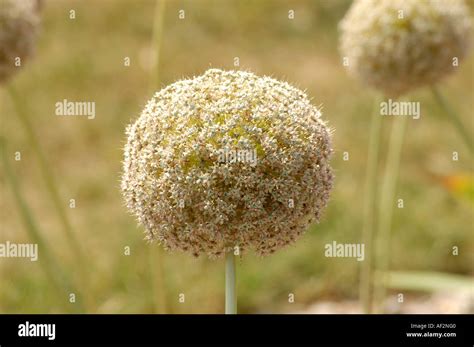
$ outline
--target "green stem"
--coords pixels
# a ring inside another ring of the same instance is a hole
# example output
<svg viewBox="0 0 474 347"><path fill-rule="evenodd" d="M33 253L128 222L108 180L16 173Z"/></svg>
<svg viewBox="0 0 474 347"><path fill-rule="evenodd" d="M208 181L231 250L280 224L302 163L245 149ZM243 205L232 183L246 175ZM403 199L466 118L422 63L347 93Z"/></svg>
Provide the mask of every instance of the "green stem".
<svg viewBox="0 0 474 347"><path fill-rule="evenodd" d="M26 138L31 148L34 152L38 161L40 170L47 190L52 200L67 240L76 257L76 262L81 265L78 270L84 294L88 292L88 287L87 276L85 271L88 267L87 260L77 239L73 231L72 226L68 218L65 207L65 203L62 201L52 173L39 141L37 135L29 118L27 109L24 102L24 98L16 91L14 87L10 84L6 88L15 109L18 117L26 133ZM88 308L92 306L88 296L83 298Z"/></svg>
<svg viewBox="0 0 474 347"><path fill-rule="evenodd" d="M364 218L362 239L367 255L361 267L359 292L363 307L364 313L372 313L373 293L373 269L374 249L373 245L375 220L374 215L376 196L376 184L380 136L381 123L380 106L378 98L377 100L372 115L367 158L366 179L365 185L364 208Z"/></svg>
<svg viewBox="0 0 474 347"><path fill-rule="evenodd" d="M225 266L226 270L225 277L225 314L236 314L237 312L236 284L235 256L232 251L226 254Z"/></svg>
<svg viewBox="0 0 474 347"><path fill-rule="evenodd" d="M153 39L152 37L154 47L153 52L153 70L151 82L151 86L152 92L156 92L156 88L159 88L160 78L160 63L161 57L162 41L164 29L165 16L166 4L166 0L157 0L155 11L153 29Z"/></svg>
<svg viewBox="0 0 474 347"><path fill-rule="evenodd" d="M6 178L12 190L14 197L27 231L32 241L38 245L38 260L41 265L46 276L51 284L58 293L59 297L63 297L62 303L67 303L67 293L78 293L71 284L64 271L59 266L53 254L47 244L25 200L22 195L14 172L11 167L6 155L6 144L4 139L0 136L0 156L4 169ZM78 300L77 311L81 312L83 310L81 302Z"/></svg>
<svg viewBox="0 0 474 347"><path fill-rule="evenodd" d="M395 200L395 191L398 178L401 154L404 139L404 135L408 116L399 116L399 119L394 119L394 123L392 126L384 175L381 190L378 225L378 235L376 248L378 255L378 275L385 276L388 270L390 261L391 230L393 211ZM383 306L386 294L385 281L381 277L377 279L377 284L375 294L375 298L378 309L383 311Z"/></svg>
<svg viewBox="0 0 474 347"><path fill-rule="evenodd" d="M436 86L432 86L431 88L433 95L435 99L439 105L448 116L447 118L450 120L461 136L471 153L471 156L474 152L474 148L473 145L472 138L469 134L467 128L463 124L459 116L451 106L446 100Z"/></svg>
<svg viewBox="0 0 474 347"><path fill-rule="evenodd" d="M44 181L52 199L68 241L76 256L79 264L84 264L85 258L73 231L64 207L65 203L62 202L52 174L35 132L28 116L28 113L25 108L24 97L23 99L11 85L5 89L7 89L17 112L18 117L26 132L26 137L30 144L31 149L35 152Z"/></svg>
<svg viewBox="0 0 474 347"><path fill-rule="evenodd" d="M150 284L153 301L154 312L159 313L167 313L166 287L165 282L165 277L163 271L164 253L159 249L152 249L151 246L148 252L149 260L152 265L150 268ZM153 33L152 42L154 47L153 52L153 68L150 88L151 88L153 94L159 86L160 78L160 63L162 40L164 28L166 4L166 0L157 0L155 8L153 28Z"/></svg>

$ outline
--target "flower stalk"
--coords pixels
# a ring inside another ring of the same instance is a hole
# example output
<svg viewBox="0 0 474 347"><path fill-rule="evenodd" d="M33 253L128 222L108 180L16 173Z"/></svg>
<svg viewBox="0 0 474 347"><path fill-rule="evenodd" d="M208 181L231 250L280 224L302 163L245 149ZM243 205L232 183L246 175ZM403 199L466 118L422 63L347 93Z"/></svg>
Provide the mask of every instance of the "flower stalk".
<svg viewBox="0 0 474 347"><path fill-rule="evenodd" d="M67 295L71 293L78 293L65 273L59 265L60 263L56 260L54 255L49 247L22 194L14 172L7 158L6 141L0 136L0 156L6 179L10 186L15 200L24 223L27 232L32 242L37 243L40 256L39 262L48 280L60 297L65 298L61 301L66 307L67 299ZM75 312L82 312L83 308L80 299L75 304Z"/></svg>
<svg viewBox="0 0 474 347"><path fill-rule="evenodd" d="M460 135L464 141L469 150L472 156L474 153L474 149L473 145L472 138L468 132L466 127L462 122L459 116L452 106L450 105L436 86L432 86L431 90L435 100L447 116L447 119L449 119Z"/></svg>
<svg viewBox="0 0 474 347"><path fill-rule="evenodd" d="M79 268L78 272L83 291L87 292L88 283L86 274L84 270L88 267L88 262L75 235L65 209L64 203L61 199L51 170L38 139L37 135L30 120L22 98L12 85L10 84L5 88L10 97L19 119L26 133L26 138L38 161L40 170L47 190L53 203L61 224L67 241L75 256L75 261L79 264L83 264ZM92 305L88 298L84 298L88 307Z"/></svg>
<svg viewBox="0 0 474 347"><path fill-rule="evenodd" d="M152 36L153 52L152 50L153 57L152 61L153 65L153 69L151 83L151 87L153 92L159 87L160 79L160 63L162 44L162 40L164 28L166 4L166 0L157 0L155 10L153 28L153 38Z"/></svg>
<svg viewBox="0 0 474 347"><path fill-rule="evenodd" d="M390 261L391 229L395 196L395 191L399 173L400 160L407 120L407 116L402 116L394 120L390 135L387 159L381 190L378 217L378 235L376 248L377 250L377 262L378 268L376 281L377 285L375 289L374 296L377 311L383 311L383 306L386 294L385 282L383 277L387 275Z"/></svg>
<svg viewBox="0 0 474 347"><path fill-rule="evenodd" d="M34 151L39 163L40 170L44 179L46 188L50 195L61 223L65 234L71 248L75 254L79 263L83 264L82 262L85 258L78 241L74 233L70 222L65 211L64 204L61 200L58 190L54 182L54 178L50 168L32 125L25 109L23 99L11 84L6 87L6 89L14 105L18 117L26 133L26 138L29 142L30 147Z"/></svg>
<svg viewBox="0 0 474 347"><path fill-rule="evenodd" d="M165 285L165 279L163 269L164 256L161 249L150 247L148 251L148 258L151 265L150 270L150 284L153 300L153 311L156 313L166 314L168 309L167 305ZM155 8L152 39L153 53L152 61L153 63L151 82L150 86L153 92L159 88L160 78L160 61L162 42L162 36L163 36L166 5L166 0L157 0Z"/></svg>
<svg viewBox="0 0 474 347"><path fill-rule="evenodd" d="M225 278L225 314L236 314L237 312L236 282L236 277L235 256L232 251L226 254L225 267L226 271Z"/></svg>
<svg viewBox="0 0 474 347"><path fill-rule="evenodd" d="M379 158L380 131L381 129L381 116L379 110L379 101L377 97L371 120L371 125L367 158L367 163L365 189L364 202L364 215L363 224L362 241L367 251L367 256L361 267L359 291L364 313L372 313L373 309L373 293L374 287L373 264L375 249L373 246L374 236L375 217L374 213L376 206L376 188L377 170Z"/></svg>

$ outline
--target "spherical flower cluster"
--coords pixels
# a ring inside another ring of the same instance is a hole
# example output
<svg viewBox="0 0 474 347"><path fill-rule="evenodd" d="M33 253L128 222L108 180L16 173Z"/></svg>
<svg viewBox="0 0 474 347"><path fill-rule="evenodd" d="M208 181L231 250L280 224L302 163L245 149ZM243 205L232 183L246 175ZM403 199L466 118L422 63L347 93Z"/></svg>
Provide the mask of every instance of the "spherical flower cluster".
<svg viewBox="0 0 474 347"><path fill-rule="evenodd" d="M470 40L471 20L468 9L463 0L355 0L347 14L340 24L341 36L340 48L343 56L347 58L349 72L367 84L381 90L387 95L396 97L414 88L425 85L431 85L453 70L457 64L467 53Z"/></svg>
<svg viewBox="0 0 474 347"><path fill-rule="evenodd" d="M246 72L211 69L201 76L176 82L156 93L146 106L138 120L127 128L128 139L124 151L123 173L121 187L128 207L146 229L148 239L160 241L167 250L183 250L195 255L206 254L212 259L238 247L241 252L251 248L261 255L267 255L292 242L305 231L311 222L318 221L328 200L333 178L329 162L331 153L330 132L320 117L320 111L310 104L306 94L284 82Z"/></svg>
<svg viewBox="0 0 474 347"><path fill-rule="evenodd" d="M24 63L33 53L40 20L39 17L39 0L1 0L0 7L0 83L4 82L19 69L16 59L20 57L22 67Z"/></svg>

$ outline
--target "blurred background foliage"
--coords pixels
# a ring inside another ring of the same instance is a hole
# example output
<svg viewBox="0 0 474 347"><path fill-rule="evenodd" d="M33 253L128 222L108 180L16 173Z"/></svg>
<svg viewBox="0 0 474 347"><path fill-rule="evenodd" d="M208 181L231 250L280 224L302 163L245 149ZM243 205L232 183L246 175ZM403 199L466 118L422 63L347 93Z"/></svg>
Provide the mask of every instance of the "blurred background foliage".
<svg viewBox="0 0 474 347"><path fill-rule="evenodd" d="M37 162L18 120L13 104L6 93L1 93L1 133L9 142L7 154L19 181L21 189L47 242L62 266L77 282L78 269L84 267L88 277L89 312L108 313L137 313L164 312L155 306L150 255L158 246L145 244L142 230L124 208L119 188L125 125L136 118L152 94L149 89L152 70L152 34L156 2L151 0L103 0L97 1L49 0L44 2L43 23L36 56L12 82L20 95L44 149L66 208L70 199L76 199L76 207L67 211L88 260L87 264L77 263L65 239L52 204L46 193ZM370 118L376 93L363 87L347 75L337 49L338 36L337 25L350 4L350 0L287 1L281 0L169 1L166 8L160 63L160 85L164 86L178 79L200 74L210 67L247 70L285 80L306 91L316 105L323 105L323 116L335 130L333 163L336 179L331 201L321 223L312 227L297 243L264 259L251 254L238 261L238 296L240 312L286 312L298 310L318 300L358 299L358 262L353 258L324 258L324 245L331 242L356 243L360 241L367 146ZM423 89L409 95L409 99L421 102L421 120L409 120L396 196L404 200L404 209L394 209L391 268L395 270L437 271L472 276L474 259L472 162L467 149L450 124L445 121L429 91ZM224 311L224 263L178 253L162 255L168 313L211 313ZM1 258L0 263L0 313L75 312L63 303L69 298L56 296L38 264L25 259ZM473 131L473 74L474 58L472 54L459 66L459 71L441 84L442 90ZM0 174L0 242L30 242L2 170ZM55 103L63 100L96 102L96 118L55 116ZM393 118L387 117L382 121L385 141ZM380 169L384 166L386 148L386 140L382 146ZM295 304L288 303L288 293L295 293ZM16 150L21 152L22 161L13 161ZM452 246L459 246L459 255L452 256ZM76 20L69 19L70 9L76 10ZM453 150L459 152L459 161L452 161ZM186 295L185 303L178 302L180 292ZM124 57L130 57L131 66L124 66ZM125 246L130 246L131 256L124 255ZM240 67L234 67L234 57L239 57ZM185 10L185 19L179 19L179 10ZM289 10L294 10L295 19L288 19ZM349 152L349 160L343 160L343 152Z"/></svg>

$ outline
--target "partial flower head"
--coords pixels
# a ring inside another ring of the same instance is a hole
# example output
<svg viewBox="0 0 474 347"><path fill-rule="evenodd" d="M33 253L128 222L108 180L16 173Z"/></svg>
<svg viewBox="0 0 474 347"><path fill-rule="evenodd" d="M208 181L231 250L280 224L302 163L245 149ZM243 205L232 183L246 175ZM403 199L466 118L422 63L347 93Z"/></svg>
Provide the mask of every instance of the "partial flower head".
<svg viewBox="0 0 474 347"><path fill-rule="evenodd" d="M34 52L35 44L40 21L39 14L40 0L0 0L0 83L4 83L7 79L17 71Z"/></svg>
<svg viewBox="0 0 474 347"><path fill-rule="evenodd" d="M121 187L128 207L146 229L147 238L162 243L166 249L187 251L197 256L201 254L217 257L238 247L240 252L252 248L262 255L266 255L292 242L305 231L311 222L318 221L329 198L333 177L329 162L331 153L330 132L320 117L320 111L310 103L305 93L283 82L267 77L260 77L248 72L211 69L201 76L176 82L156 93L146 106L138 120L127 128L127 141L124 151L123 173Z"/></svg>
<svg viewBox="0 0 474 347"><path fill-rule="evenodd" d="M414 88L435 83L443 77L453 71L468 52L472 23L468 8L463 0L355 0L340 25L341 35L340 46L341 54L347 58L349 72L366 84L381 90L387 95L396 97Z"/></svg>

